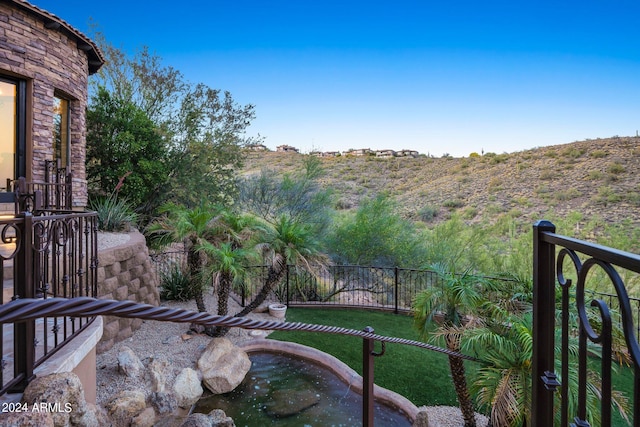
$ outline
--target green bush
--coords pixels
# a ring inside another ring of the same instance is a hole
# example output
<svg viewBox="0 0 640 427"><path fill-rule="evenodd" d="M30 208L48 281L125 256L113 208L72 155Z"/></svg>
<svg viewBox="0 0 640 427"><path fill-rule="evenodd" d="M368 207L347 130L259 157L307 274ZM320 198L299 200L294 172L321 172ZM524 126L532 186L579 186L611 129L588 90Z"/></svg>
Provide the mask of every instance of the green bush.
<svg viewBox="0 0 640 427"><path fill-rule="evenodd" d="M602 158L607 156L607 152L603 150L593 150L589 155L594 158Z"/></svg>
<svg viewBox="0 0 640 427"><path fill-rule="evenodd" d="M161 286L160 297L165 300L188 301L194 297L194 293L188 276L179 266L174 264L167 272L161 273Z"/></svg>
<svg viewBox="0 0 640 427"><path fill-rule="evenodd" d="M459 208L464 206L464 202L462 200L458 199L447 199L443 204L443 206L451 210L454 209Z"/></svg>
<svg viewBox="0 0 640 427"><path fill-rule="evenodd" d="M620 163L616 162L608 165L607 170L608 173L615 174L620 174L626 171L625 170L625 169Z"/></svg>
<svg viewBox="0 0 640 427"><path fill-rule="evenodd" d="M121 231L128 231L131 227L135 226L138 220L138 216L131 208L125 199L119 199L115 193L107 197L100 197L89 202L89 209L96 211L98 218L98 229L102 231L114 232Z"/></svg>
<svg viewBox="0 0 640 427"><path fill-rule="evenodd" d="M418 215L421 221L426 222L428 222L432 220L437 216L438 212L438 208L430 205L425 205L419 210Z"/></svg>

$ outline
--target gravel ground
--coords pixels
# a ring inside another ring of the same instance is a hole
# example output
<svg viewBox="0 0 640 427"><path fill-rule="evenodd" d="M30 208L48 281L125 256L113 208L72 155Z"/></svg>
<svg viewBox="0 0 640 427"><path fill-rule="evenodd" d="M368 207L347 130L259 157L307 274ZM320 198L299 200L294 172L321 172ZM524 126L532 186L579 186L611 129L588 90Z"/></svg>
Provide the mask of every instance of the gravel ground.
<svg viewBox="0 0 640 427"><path fill-rule="evenodd" d="M111 398L122 390L132 390L136 389L148 391L149 387L143 378L131 379L117 372L117 355L124 346L130 347L145 365L153 358L166 357L173 369L167 383L171 384L178 373L185 367L195 368L197 359L208 343L211 338L202 334L193 334L188 332L189 325L170 322L145 321L132 337L115 345L108 351L97 355L97 403L103 405ZM463 420L459 409L454 407L438 406L427 408L431 427L454 427L463 426ZM257 338L251 335L251 331L236 328L232 328L226 337L235 343ZM180 308L196 310L195 302L175 302L171 301L164 304L173 308ZM263 320L276 320L267 313L251 313L248 317ZM215 297L209 292L205 300L207 307L214 310L216 306ZM486 417L477 414L478 427L484 427L487 423ZM229 310L233 313L239 311L239 305L231 299Z"/></svg>

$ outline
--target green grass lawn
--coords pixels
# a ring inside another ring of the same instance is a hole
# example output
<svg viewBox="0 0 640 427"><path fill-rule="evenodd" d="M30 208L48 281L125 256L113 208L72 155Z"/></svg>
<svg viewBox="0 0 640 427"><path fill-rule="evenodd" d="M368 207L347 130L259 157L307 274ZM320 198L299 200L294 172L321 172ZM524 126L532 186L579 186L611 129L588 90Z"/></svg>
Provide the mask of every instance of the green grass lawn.
<svg viewBox="0 0 640 427"><path fill-rule="evenodd" d="M386 353L381 357L375 358L375 384L394 391L404 396L417 405L446 405L457 406L457 401L449 372L447 355L420 348L397 344L387 344ZM412 325L412 318L408 316L372 311L349 309L323 309L291 308L287 309L287 321L329 325L361 330L367 326L373 327L376 334L418 340L418 335ZM336 357L361 374L362 370L362 339L340 335L303 332L278 331L271 334L270 338L298 343L319 349ZM467 361L467 369L476 369L475 364ZM380 343L376 343L376 351L380 351Z"/></svg>
<svg viewBox="0 0 640 427"><path fill-rule="evenodd" d="M457 406L457 400L450 376L447 355L411 346L396 344L387 344L386 353L381 357L375 358L375 384L394 391L406 397L418 406L446 405ZM395 315L383 312L351 309L339 309L293 308L287 309L287 321L337 326L359 330L369 326L373 327L376 334L418 340L418 335L412 324L412 318L404 315ZM362 374L362 339L340 335L302 332L276 331L271 334L270 338L298 343L319 349L336 357L358 372ZM624 392L631 401L633 394L633 375L630 368L618 368L613 377L613 388ZM619 426L628 425L614 408L612 425ZM466 362L467 374L474 372L479 367L476 363ZM600 370L595 362L591 365L594 370ZM376 351L380 350L380 344L376 343Z"/></svg>

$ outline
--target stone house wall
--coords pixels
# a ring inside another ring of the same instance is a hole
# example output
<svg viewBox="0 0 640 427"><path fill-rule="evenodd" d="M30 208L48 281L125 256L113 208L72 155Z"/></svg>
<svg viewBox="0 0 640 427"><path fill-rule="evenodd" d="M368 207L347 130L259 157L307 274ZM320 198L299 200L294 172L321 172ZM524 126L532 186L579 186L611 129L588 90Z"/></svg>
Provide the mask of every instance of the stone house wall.
<svg viewBox="0 0 640 427"><path fill-rule="evenodd" d="M160 302L157 279L154 266L149 256L148 249L143 235L136 231L129 232L129 240L123 244L99 251L98 256L98 299L129 300L158 306ZM104 329L102 337L97 347L97 352L100 353L108 350L116 343L124 340L132 336L134 331L140 328L142 319L129 319L110 316L104 316Z"/></svg>
<svg viewBox="0 0 640 427"><path fill-rule="evenodd" d="M87 185L85 177L86 138L85 117L88 96L87 91L88 75L99 68L101 57L94 44L63 21L51 14L25 2L15 1L0 2L0 75L26 81L26 142L26 177L28 181L44 181L44 160L54 160L53 146L54 118L53 110L54 94L69 101L70 109L69 131L70 135L70 171L74 174L73 191L73 206L84 207L87 203Z"/></svg>

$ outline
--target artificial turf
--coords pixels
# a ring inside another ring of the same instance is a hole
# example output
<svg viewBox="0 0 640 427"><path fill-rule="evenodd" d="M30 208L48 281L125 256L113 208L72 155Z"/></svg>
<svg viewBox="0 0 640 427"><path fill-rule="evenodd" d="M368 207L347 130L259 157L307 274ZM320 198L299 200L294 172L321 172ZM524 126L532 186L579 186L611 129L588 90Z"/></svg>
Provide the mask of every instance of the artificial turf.
<svg viewBox="0 0 640 427"><path fill-rule="evenodd" d="M431 406L440 405L458 406L449 371L448 359L445 354L403 344L387 344L385 355L375 358L375 384L401 394L418 406L425 405ZM406 315L396 315L384 312L350 309L318 309L290 307L287 311L287 321L328 325L360 330L368 326L373 327L376 334L415 340L420 339L412 324L412 318ZM299 343L319 349L336 357L358 372L362 374L362 338L341 335L292 331L278 331L271 334L269 338ZM475 363L467 362L467 369L476 369ZM376 343L376 351L380 351L380 343Z"/></svg>

